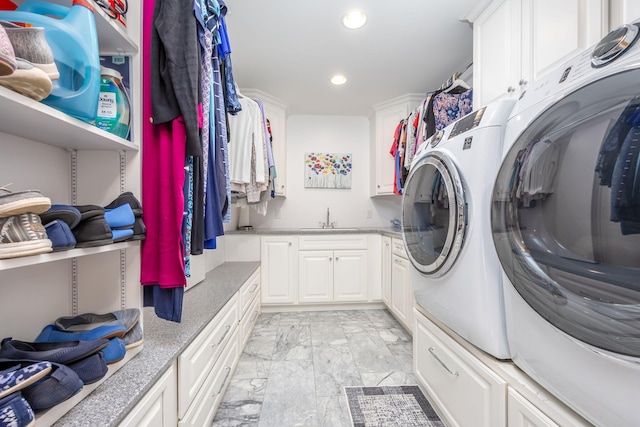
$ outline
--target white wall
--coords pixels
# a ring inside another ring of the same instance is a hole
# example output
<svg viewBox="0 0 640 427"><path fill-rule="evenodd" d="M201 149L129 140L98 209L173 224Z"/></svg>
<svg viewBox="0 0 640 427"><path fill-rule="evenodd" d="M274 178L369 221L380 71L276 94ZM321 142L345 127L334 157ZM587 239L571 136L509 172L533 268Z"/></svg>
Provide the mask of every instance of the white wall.
<svg viewBox="0 0 640 427"><path fill-rule="evenodd" d="M336 222L338 227L388 227L392 218L400 218L401 200L399 196L373 199L369 197L370 163L369 149L370 127L368 118L355 116L325 116L293 115L287 119L287 198L278 198L270 200L267 215L263 217L251 209L250 224L255 228L280 229L315 227L326 220L326 209L330 208L332 222ZM304 156L306 152L323 152L352 153L352 189L321 189L304 187Z"/></svg>

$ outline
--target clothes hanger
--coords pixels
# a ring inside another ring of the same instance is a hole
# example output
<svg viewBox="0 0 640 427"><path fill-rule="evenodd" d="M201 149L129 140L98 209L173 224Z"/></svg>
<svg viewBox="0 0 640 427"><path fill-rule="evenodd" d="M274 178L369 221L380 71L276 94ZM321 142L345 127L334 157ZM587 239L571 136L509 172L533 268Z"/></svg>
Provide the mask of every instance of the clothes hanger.
<svg viewBox="0 0 640 427"><path fill-rule="evenodd" d="M448 93L450 92L454 89L459 87L469 91L470 87L463 79L458 78L448 87L443 91Z"/></svg>

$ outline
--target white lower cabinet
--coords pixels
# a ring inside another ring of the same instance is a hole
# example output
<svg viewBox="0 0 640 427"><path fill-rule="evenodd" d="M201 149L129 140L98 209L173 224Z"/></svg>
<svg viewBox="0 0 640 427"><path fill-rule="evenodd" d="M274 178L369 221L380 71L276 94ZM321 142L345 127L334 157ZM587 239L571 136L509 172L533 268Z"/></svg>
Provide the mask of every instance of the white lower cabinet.
<svg viewBox="0 0 640 427"><path fill-rule="evenodd" d="M382 300L387 307L391 305L391 286L392 278L391 265L392 261L391 244L391 237L387 236L382 236L382 241L381 272Z"/></svg>
<svg viewBox="0 0 640 427"><path fill-rule="evenodd" d="M449 426L495 427L505 426L507 382L474 357L420 313L416 311L414 315L414 372L420 385L424 388L443 421Z"/></svg>
<svg viewBox="0 0 640 427"><path fill-rule="evenodd" d="M386 290L388 300L384 301L385 289L383 284L383 300L390 311L403 326L410 332L413 330L413 306L414 299L411 278L411 268L413 268L408 260L402 239L396 238L390 238L386 264L390 275L388 287ZM385 268L383 263L383 275ZM383 246L383 255L385 250Z"/></svg>
<svg viewBox="0 0 640 427"><path fill-rule="evenodd" d="M224 394L240 356L238 343L239 335L237 327L233 333L219 360L215 364L212 370L206 375L206 379L184 417L179 420L178 427L199 427L211 425Z"/></svg>
<svg viewBox="0 0 640 427"><path fill-rule="evenodd" d="M263 304L291 304L295 303L297 298L296 291L298 277L297 236L263 236L261 239L261 281L262 287L261 296Z"/></svg>
<svg viewBox="0 0 640 427"><path fill-rule="evenodd" d="M178 358L178 370L179 374L178 381L178 415L181 420L193 402L198 392L203 388L203 384L216 361L231 340L239 321L237 295L235 295Z"/></svg>
<svg viewBox="0 0 640 427"><path fill-rule="evenodd" d="M174 363L162 376L152 388L127 416L120 424L120 427L171 427L176 426L178 422L177 413L177 370Z"/></svg>
<svg viewBox="0 0 640 427"><path fill-rule="evenodd" d="M507 401L507 422L509 427L559 427L559 425L537 408L520 394L509 386Z"/></svg>
<svg viewBox="0 0 640 427"><path fill-rule="evenodd" d="M417 380L435 409L447 426L474 427L585 427L591 425L534 381L510 361L500 361L483 352L453 333L444 326L433 321L416 308L414 314L414 332L413 369Z"/></svg>

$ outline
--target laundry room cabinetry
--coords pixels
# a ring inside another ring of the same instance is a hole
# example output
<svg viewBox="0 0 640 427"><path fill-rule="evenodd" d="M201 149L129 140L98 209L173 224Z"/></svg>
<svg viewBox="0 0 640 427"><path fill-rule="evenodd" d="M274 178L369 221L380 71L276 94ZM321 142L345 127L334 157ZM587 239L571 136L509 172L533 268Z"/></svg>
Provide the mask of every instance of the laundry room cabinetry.
<svg viewBox="0 0 640 427"><path fill-rule="evenodd" d="M275 186L275 195L285 197L287 188L286 177L286 166L287 138L286 115L286 104L281 100L257 89L241 89L242 95L258 100L262 101L264 108L264 112L270 126L272 139L271 143L276 171Z"/></svg>
<svg viewBox="0 0 640 427"><path fill-rule="evenodd" d="M371 196L393 195L395 162L390 152L394 138L394 132L400 121L407 118L412 110L424 99L424 95L418 94L407 94L373 106L374 110L373 114L370 157L371 167L371 187L370 192Z"/></svg>
<svg viewBox="0 0 640 427"><path fill-rule="evenodd" d="M391 257L391 263L390 270L391 274L390 301L388 306L393 315L411 332L413 329L413 305L414 300L411 279L411 268L413 268L408 260L402 239L396 238L392 238Z"/></svg>
<svg viewBox="0 0 640 427"><path fill-rule="evenodd" d="M640 19L640 3L636 0L609 0L609 31L612 31L622 25L630 23L636 20Z"/></svg>
<svg viewBox="0 0 640 427"><path fill-rule="evenodd" d="M284 236L265 236L261 237L261 280L262 285L261 300L263 304L293 304L297 302L298 264L298 241L297 236L291 235Z"/></svg>
<svg viewBox="0 0 640 427"><path fill-rule="evenodd" d="M32 189L38 190L55 204L88 205L106 206L124 191L130 191L140 199L141 88L141 68L139 48L140 2L130 2L128 16L130 26L126 31L98 7L94 8L100 50L102 54L120 54L129 57L132 114L131 139L124 139L4 87L0 87L0 187L12 182L8 190L15 192ZM107 313L126 308L141 308L140 265L140 241L129 241L90 248L78 248L62 251L0 260L0 284L3 306L0 316L0 336L28 342L34 341L43 328L60 317L88 313ZM106 377L95 383L84 386L79 393L49 410L37 415L37 426L50 426L131 359L142 347L127 352L124 360L110 366ZM70 1L55 1L71 7Z"/></svg>
<svg viewBox="0 0 640 427"><path fill-rule="evenodd" d="M351 236L299 236L299 303L322 302L366 302L368 297L367 293L368 281L368 240L366 235L355 235Z"/></svg>
<svg viewBox="0 0 640 427"><path fill-rule="evenodd" d="M391 244L392 238L388 236L382 236L382 244L381 248L382 252L381 257L381 275L382 297L382 301L388 308L391 303L391 296L392 274L391 270L392 258L392 253Z"/></svg>
<svg viewBox="0 0 640 427"><path fill-rule="evenodd" d="M419 385L426 393L442 420L449 426L526 427L584 427L592 425L558 400L515 366L511 361L503 361L496 359L467 342L417 309L414 312L414 352L413 357L414 371Z"/></svg>
<svg viewBox="0 0 640 427"><path fill-rule="evenodd" d="M552 70L568 59L596 43L607 31L607 3L600 0L573 0L560 2L549 0L491 0L477 3L465 18L473 24L473 66L474 110L496 98L507 95L518 96L525 89L527 84Z"/></svg>

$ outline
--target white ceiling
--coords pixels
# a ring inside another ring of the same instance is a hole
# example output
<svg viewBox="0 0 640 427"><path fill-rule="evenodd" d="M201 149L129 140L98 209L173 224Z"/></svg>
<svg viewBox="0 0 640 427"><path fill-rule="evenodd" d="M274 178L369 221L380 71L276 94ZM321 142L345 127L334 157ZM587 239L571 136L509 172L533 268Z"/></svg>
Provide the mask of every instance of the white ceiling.
<svg viewBox="0 0 640 427"><path fill-rule="evenodd" d="M287 106L288 114L335 115L369 115L372 105L408 93L423 93L438 88L455 72L461 71L472 61L472 30L469 24L459 20L473 7L473 0L226 0L228 11L226 20L232 51L233 74L239 87L257 89L282 100ZM360 30L349 30L342 26L341 19L350 9L362 9L367 15L367 23ZM332 85L329 80L336 73L344 74L349 81L340 87Z"/></svg>

